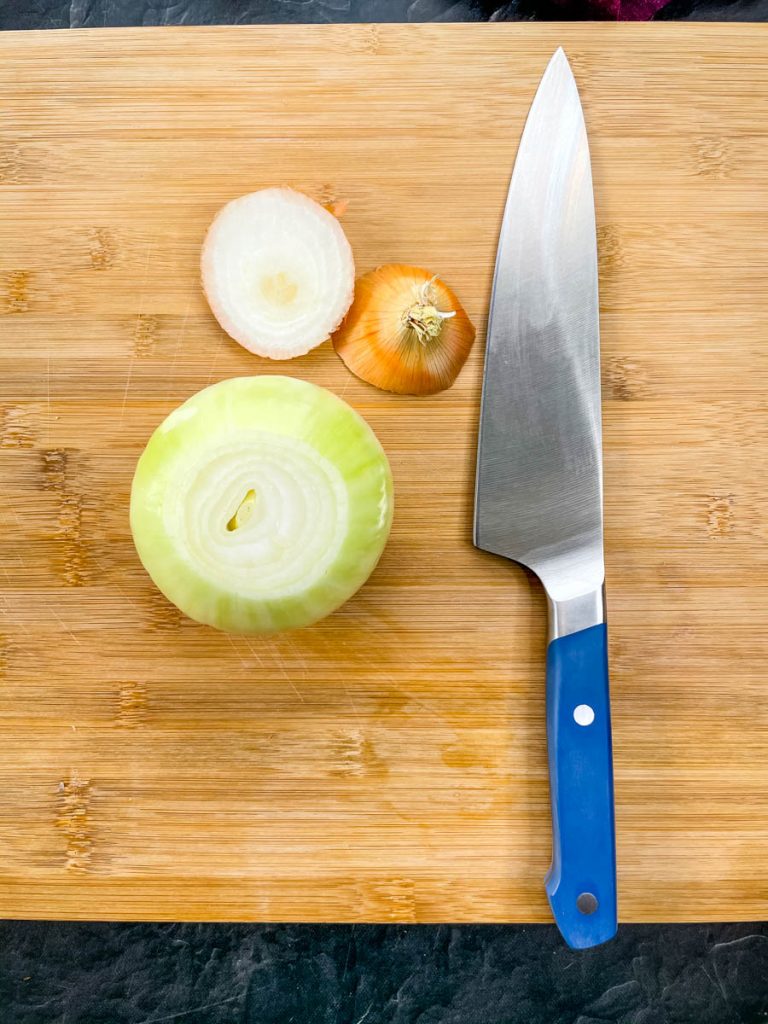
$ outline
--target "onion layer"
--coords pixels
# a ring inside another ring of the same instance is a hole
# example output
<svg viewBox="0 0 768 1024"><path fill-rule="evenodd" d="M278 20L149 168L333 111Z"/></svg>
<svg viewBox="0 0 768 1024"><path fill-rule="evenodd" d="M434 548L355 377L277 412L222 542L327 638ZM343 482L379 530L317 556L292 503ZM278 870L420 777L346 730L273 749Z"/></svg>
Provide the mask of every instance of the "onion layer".
<svg viewBox="0 0 768 1024"><path fill-rule="evenodd" d="M328 391L299 380L275 375L227 380L199 392L172 413L155 431L138 463L131 494L131 527L140 559L160 591L190 617L228 632L267 633L308 625L330 613L355 593L374 569L388 537L393 509L392 480L386 456L372 430L354 410Z"/></svg>
<svg viewBox="0 0 768 1024"><path fill-rule="evenodd" d="M203 287L211 309L224 330L252 353L275 359L288 359L305 353L325 341L338 325L352 302L354 286L354 264L351 249L340 223L332 213L303 194L288 188L269 188L237 198L221 208L210 227L202 251L201 267Z"/></svg>

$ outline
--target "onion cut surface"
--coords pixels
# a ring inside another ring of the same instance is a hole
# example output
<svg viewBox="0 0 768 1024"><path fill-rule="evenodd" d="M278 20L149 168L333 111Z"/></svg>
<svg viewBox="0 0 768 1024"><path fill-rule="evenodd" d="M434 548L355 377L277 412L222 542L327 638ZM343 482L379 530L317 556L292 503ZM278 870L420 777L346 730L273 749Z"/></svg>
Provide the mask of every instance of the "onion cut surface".
<svg viewBox="0 0 768 1024"><path fill-rule="evenodd" d="M234 339L254 354L275 359L287 359L302 355L326 340L344 317L352 301L354 290L354 264L351 247L336 216L307 196L288 188L269 188L239 197L223 207L212 222L204 242L201 260L202 283L209 305L220 325Z"/></svg>
<svg viewBox="0 0 768 1024"><path fill-rule="evenodd" d="M326 389L285 376L260 376L227 380L204 389L170 414L154 433L138 462L131 493L130 518L135 545L144 567L163 594L190 618L232 633L268 633L310 625L336 609L357 591L376 566L389 534L393 508L392 476L386 456L370 426L349 406Z"/></svg>

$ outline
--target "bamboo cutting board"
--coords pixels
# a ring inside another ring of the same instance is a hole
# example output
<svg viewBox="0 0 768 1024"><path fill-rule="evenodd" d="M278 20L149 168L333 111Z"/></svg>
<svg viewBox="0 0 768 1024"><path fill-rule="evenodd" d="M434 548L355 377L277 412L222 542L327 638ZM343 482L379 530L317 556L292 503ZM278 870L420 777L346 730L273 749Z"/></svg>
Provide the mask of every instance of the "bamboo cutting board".
<svg viewBox="0 0 768 1024"><path fill-rule="evenodd" d="M473 468L487 305L500 217L521 127L548 56L563 43L580 84L592 146L601 257L606 513L621 918L630 921L768 918L768 771L766 465L768 158L768 26L527 25L123 30L5 34L0 46L0 916L15 917L376 921L544 921L549 919L542 883L550 852L543 695L546 602L532 576L471 546ZM306 631L269 639L228 637L185 620L153 588L132 547L126 511L134 462L152 430L171 409L207 383L237 375L286 371L336 390L370 421L390 455L398 506L389 547L369 584L335 616ZM260 361L226 338L207 310L198 282L199 244L216 209L233 196L273 183L288 183L322 199L349 198L345 225L361 271L394 259L425 265L454 285L480 332L472 357L451 392L409 400L376 392L349 375L328 345L288 365Z"/></svg>

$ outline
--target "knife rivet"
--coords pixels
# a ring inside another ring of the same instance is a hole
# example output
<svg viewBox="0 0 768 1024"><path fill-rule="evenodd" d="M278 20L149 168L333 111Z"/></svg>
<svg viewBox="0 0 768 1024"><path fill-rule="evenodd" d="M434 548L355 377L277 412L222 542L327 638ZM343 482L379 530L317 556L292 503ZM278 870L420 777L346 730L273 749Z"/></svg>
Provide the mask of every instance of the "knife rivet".
<svg viewBox="0 0 768 1024"><path fill-rule="evenodd" d="M586 704L580 704L574 708L573 715L575 722L581 726L590 726L594 721L595 717L595 713L592 707Z"/></svg>
<svg viewBox="0 0 768 1024"><path fill-rule="evenodd" d="M587 892L579 894L576 901L577 909L583 914L588 915L594 913L598 907L598 901L594 894Z"/></svg>

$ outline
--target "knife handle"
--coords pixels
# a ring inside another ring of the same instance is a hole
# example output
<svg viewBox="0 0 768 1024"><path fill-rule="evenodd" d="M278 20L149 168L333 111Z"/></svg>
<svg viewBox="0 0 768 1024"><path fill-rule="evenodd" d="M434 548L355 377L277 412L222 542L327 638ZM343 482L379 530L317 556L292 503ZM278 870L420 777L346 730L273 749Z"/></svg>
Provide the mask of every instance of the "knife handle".
<svg viewBox="0 0 768 1024"><path fill-rule="evenodd" d="M616 866L612 758L606 625L602 623L552 640L547 649L547 731L553 830L553 859L545 884L552 912L563 937L571 948L587 948L609 940L617 931Z"/></svg>

